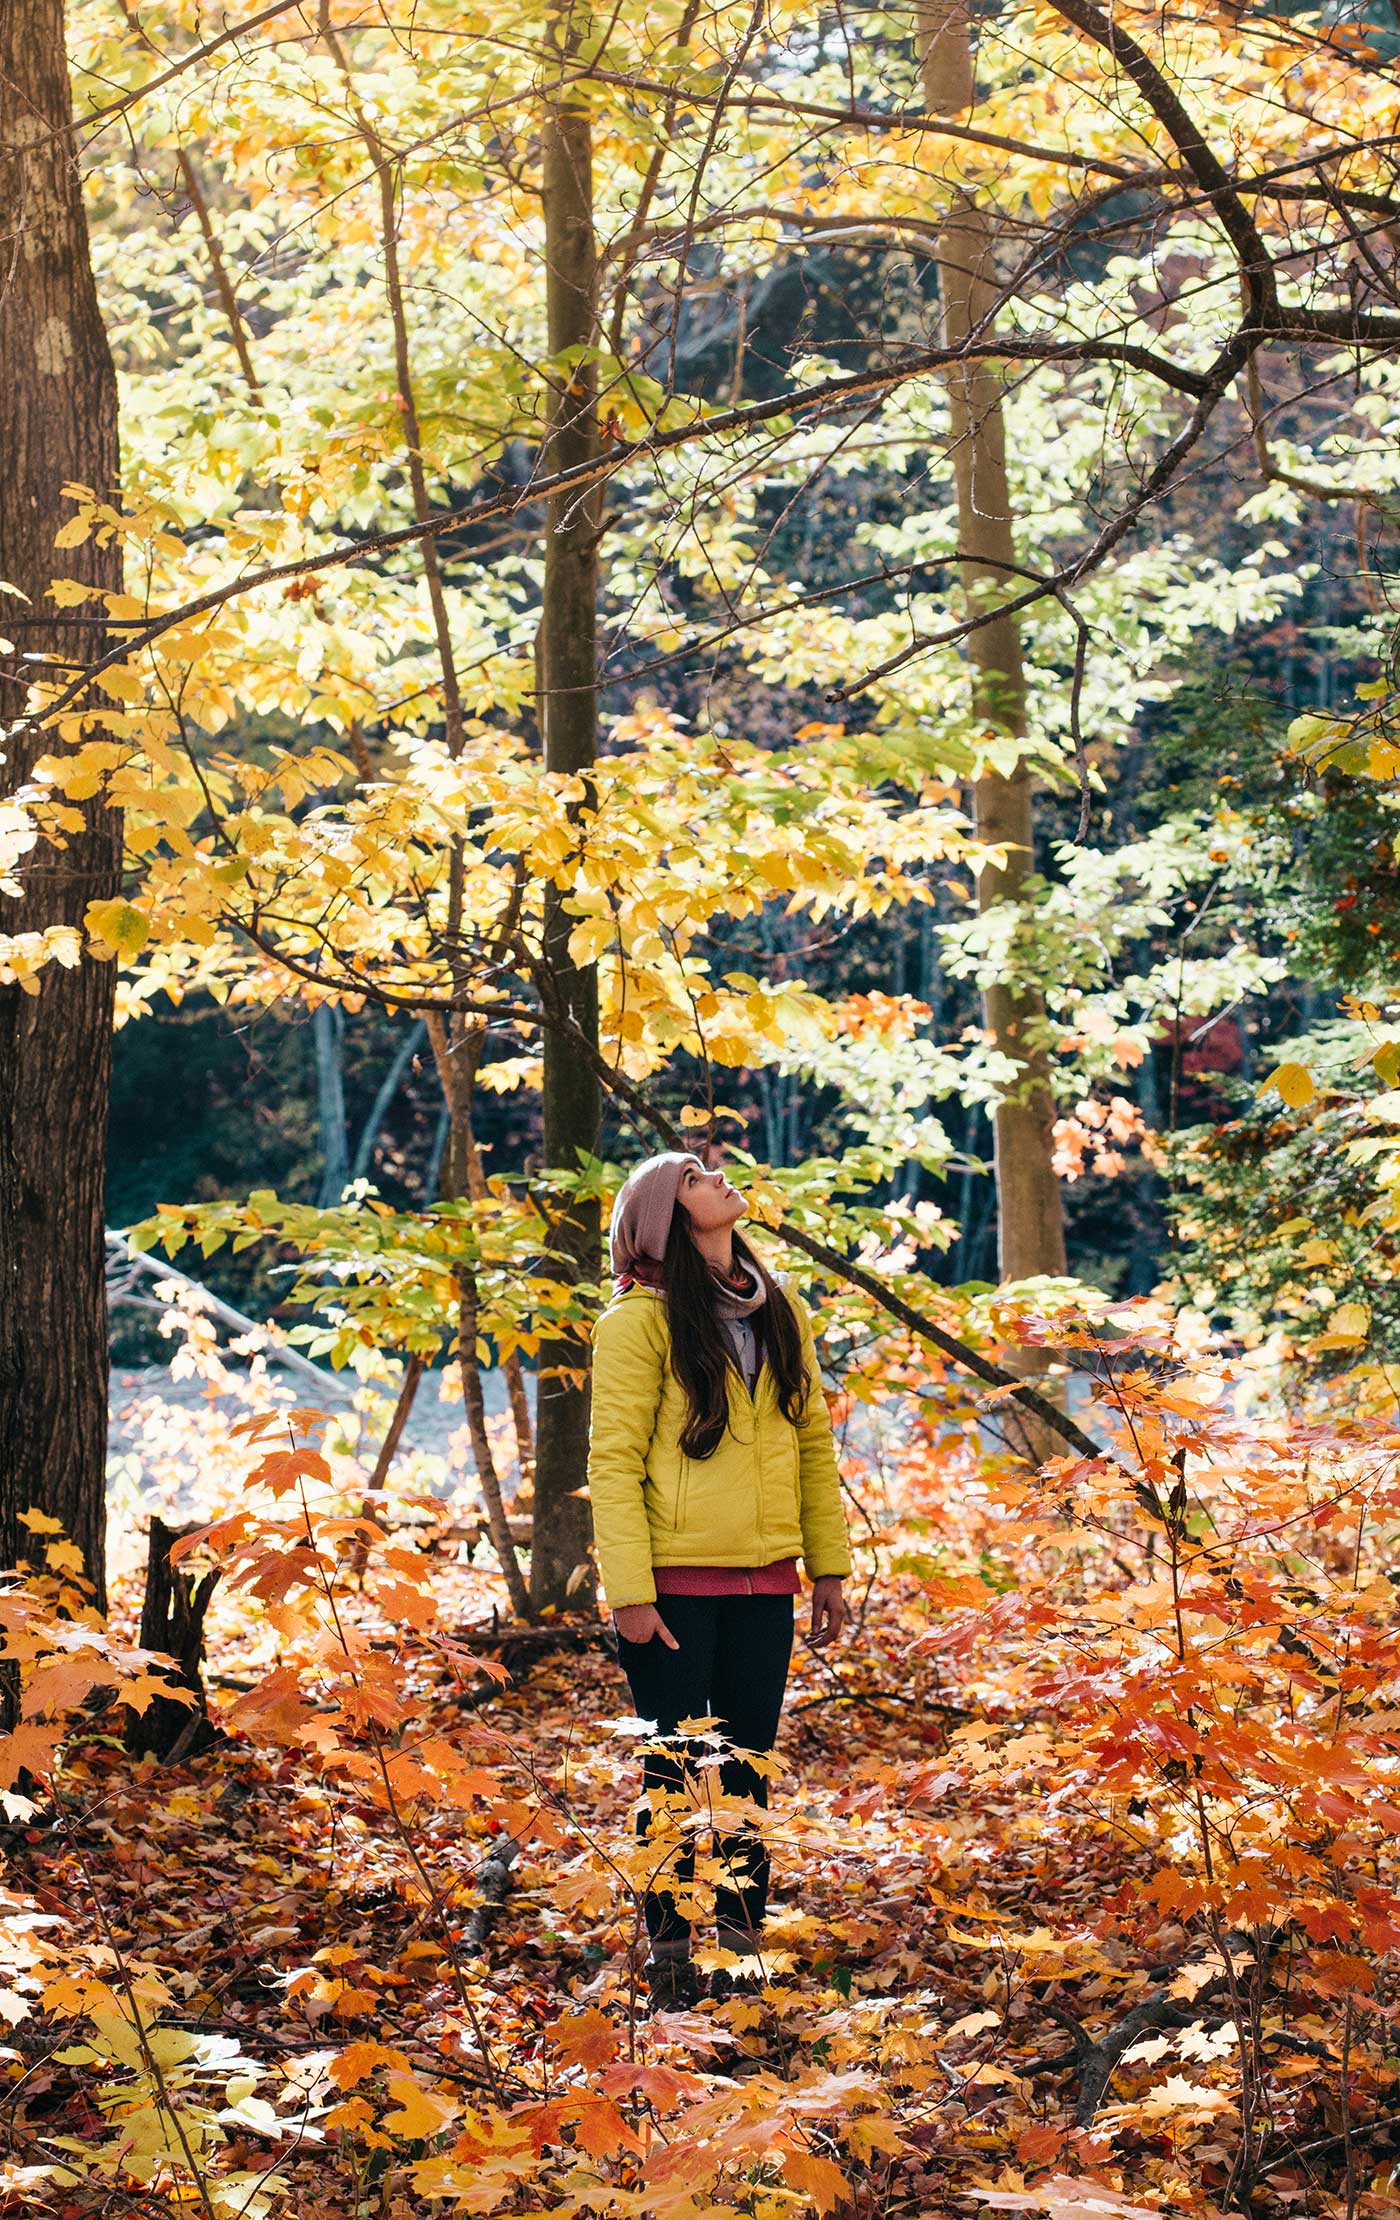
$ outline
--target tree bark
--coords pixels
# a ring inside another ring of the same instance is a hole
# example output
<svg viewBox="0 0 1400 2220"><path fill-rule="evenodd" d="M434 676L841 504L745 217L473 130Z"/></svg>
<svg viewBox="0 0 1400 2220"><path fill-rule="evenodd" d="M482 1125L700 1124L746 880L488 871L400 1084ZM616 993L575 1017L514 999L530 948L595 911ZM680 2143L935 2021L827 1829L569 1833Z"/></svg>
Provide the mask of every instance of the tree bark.
<svg viewBox="0 0 1400 2220"><path fill-rule="evenodd" d="M998 982L983 990L984 1023L998 1049L1021 1066L1021 1082L994 1110L994 1155L998 1209L998 1272L1003 1281L1066 1271L1061 1189L1052 1164L1054 1109L1047 1054L1034 1040L1045 1013L1039 994ZM1004 597L1014 582L1015 548L1000 375L992 362L975 360L951 367L947 377L963 593L970 614ZM948 217L937 250L945 345L959 346L992 315L996 294L994 217L983 207L964 201ZM983 870L979 880L979 908L1020 903L1035 866L1031 778L1024 763L1009 777L987 772L973 783L973 814L978 837L1008 849L1004 868ZM963 115L975 105L975 74L966 0L920 0L919 21L924 99L931 112ZM1015 616L997 616L969 636L976 715L1016 738L1026 734L1026 702L1020 627ZM1044 1370L1044 1353L1025 1351L1016 1369Z"/></svg>
<svg viewBox="0 0 1400 2220"><path fill-rule="evenodd" d="M71 119L62 0L0 0L0 456L0 577L27 598L0 597L0 631L37 663L0 650L1 792L12 793L28 781L37 756L63 747L56 735L19 724L30 682L104 647L102 629L56 624L48 586L58 572L115 593L124 585L120 543L55 551L55 535L74 510L61 489L72 480L116 500L119 466L116 380L96 295ZM18 1511L34 1505L60 1520L80 1549L99 1604L105 1606L105 1480L108 1362L104 1265L105 1169L115 965L86 958L75 969L48 966L37 995L0 987L0 1565L16 1562ZM22 860L20 897L0 899L0 931L12 934L82 924L89 903L120 891L121 818L100 796L80 805L82 822L61 847L42 844Z"/></svg>
<svg viewBox="0 0 1400 2220"><path fill-rule="evenodd" d="M546 87L542 150L548 340L554 379L542 469L548 474L588 463L598 447L596 367L577 352L597 345L597 263L593 222L591 121L584 93L558 84ZM587 774L597 757L596 645L600 495L554 497L548 504L538 660L546 769L555 774ZM584 1345L561 1335L542 1344L539 1354L531 1595L535 1611L591 1602L590 1516L580 1491L586 1483L589 1394ZM549 1029L543 1048L543 1156L548 1169L574 1174L583 1155L597 1155L602 1100L595 1068L557 1028ZM597 971L573 963L567 951L572 921L555 889L546 889L542 955L550 995L591 1043L598 1035ZM579 1202L560 1214L550 1233L549 1267L565 1281L595 1280L601 1267L598 1204ZM556 18L553 44L561 68L578 34L570 17Z"/></svg>

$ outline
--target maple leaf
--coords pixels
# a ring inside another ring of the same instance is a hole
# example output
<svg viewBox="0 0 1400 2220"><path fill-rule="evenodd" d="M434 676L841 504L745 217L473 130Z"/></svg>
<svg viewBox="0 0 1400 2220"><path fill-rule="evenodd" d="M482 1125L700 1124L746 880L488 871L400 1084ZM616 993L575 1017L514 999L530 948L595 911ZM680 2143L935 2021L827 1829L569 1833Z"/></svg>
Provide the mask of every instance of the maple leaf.
<svg viewBox="0 0 1400 2220"><path fill-rule="evenodd" d="M385 2067L400 2075L411 2074L409 2061L402 2051L373 2040L350 2043L328 2058L326 2069L332 2081L341 2089L352 2089L380 2068Z"/></svg>
<svg viewBox="0 0 1400 2220"><path fill-rule="evenodd" d="M580 2146L594 2158L613 2157L623 2150L639 2152L642 2147L640 2140L615 2103L598 2094L580 2103L575 2114L577 2139Z"/></svg>
<svg viewBox="0 0 1400 2220"><path fill-rule="evenodd" d="M387 2091L395 2109L383 2115L380 2125L384 2132L406 2140L427 2140L447 2129L459 2115L459 2107L449 2098L427 2087L411 2073L390 2072L387 2078Z"/></svg>
<svg viewBox="0 0 1400 2220"><path fill-rule="evenodd" d="M595 2008L584 2013L567 2015L554 2024L551 2040L566 2063L591 2070L605 2066L617 2057L621 2044L621 2033L608 2017Z"/></svg>
<svg viewBox="0 0 1400 2220"><path fill-rule="evenodd" d="M793 2149L782 2153L781 2168L785 2180L810 2200L819 2212L828 2213L851 2196L851 2186L847 2177L835 2163L812 2152Z"/></svg>

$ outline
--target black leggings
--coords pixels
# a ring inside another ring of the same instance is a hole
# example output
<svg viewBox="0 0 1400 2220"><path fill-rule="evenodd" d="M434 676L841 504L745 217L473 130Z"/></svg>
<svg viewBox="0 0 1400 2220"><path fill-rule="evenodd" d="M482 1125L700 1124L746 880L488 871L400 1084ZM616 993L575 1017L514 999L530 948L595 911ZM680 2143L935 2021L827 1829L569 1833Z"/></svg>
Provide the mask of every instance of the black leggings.
<svg viewBox="0 0 1400 2220"><path fill-rule="evenodd" d="M637 1716L655 1722L658 1735L673 1736L681 1719L713 1717L731 1745L763 1754L773 1747L780 1718L793 1639L793 1599L790 1595L672 1596L658 1597L657 1610L680 1646L673 1651L657 1637L642 1645L616 1638ZM717 1845L732 1884L716 1890L716 1926L732 1936L756 1937L765 1912L771 1863L760 1837L746 1831ZM669 1889L655 1889L644 1900L650 1939L675 1947L687 1941L691 1929ZM682 1742L674 1756L656 1750L644 1758L643 1788L678 1792L684 1785L683 1758L688 1745ZM767 1808L767 1781L749 1764L729 1757L720 1768L720 1785L725 1794L749 1798ZM687 1844L670 1869L683 1894L694 1878L693 1845ZM646 1837L651 1812L645 1804L638 1813L637 1834Z"/></svg>

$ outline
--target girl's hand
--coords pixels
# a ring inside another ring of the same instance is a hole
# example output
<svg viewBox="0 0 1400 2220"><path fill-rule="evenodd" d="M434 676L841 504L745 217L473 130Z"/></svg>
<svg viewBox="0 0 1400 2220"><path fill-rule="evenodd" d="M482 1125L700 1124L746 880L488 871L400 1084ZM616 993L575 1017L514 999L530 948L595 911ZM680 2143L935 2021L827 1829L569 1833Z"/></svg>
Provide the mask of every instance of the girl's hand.
<svg viewBox="0 0 1400 2220"><path fill-rule="evenodd" d="M616 1608L613 1613L614 1623L620 1636L630 1643L645 1644L657 1637L671 1650L678 1650L680 1645L663 1620L654 1604L640 1604Z"/></svg>
<svg viewBox="0 0 1400 2220"><path fill-rule="evenodd" d="M824 1576L813 1583L810 1641L813 1647L822 1648L838 1638L848 1615L843 1593L842 1581L839 1576Z"/></svg>

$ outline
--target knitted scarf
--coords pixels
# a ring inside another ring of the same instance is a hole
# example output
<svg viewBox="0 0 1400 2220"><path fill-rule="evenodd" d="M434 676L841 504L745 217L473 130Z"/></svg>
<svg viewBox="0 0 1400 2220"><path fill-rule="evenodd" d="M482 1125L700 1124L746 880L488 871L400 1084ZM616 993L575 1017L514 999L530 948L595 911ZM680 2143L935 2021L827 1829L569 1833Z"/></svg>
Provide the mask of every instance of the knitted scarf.
<svg viewBox="0 0 1400 2220"><path fill-rule="evenodd" d="M712 1267L718 1311L723 1319L751 1318L765 1303L765 1291L762 1281L737 1259L735 1279L729 1280ZM661 1266L645 1259L638 1259L624 1272L615 1276L614 1292L620 1296L636 1284L659 1294L665 1286Z"/></svg>

